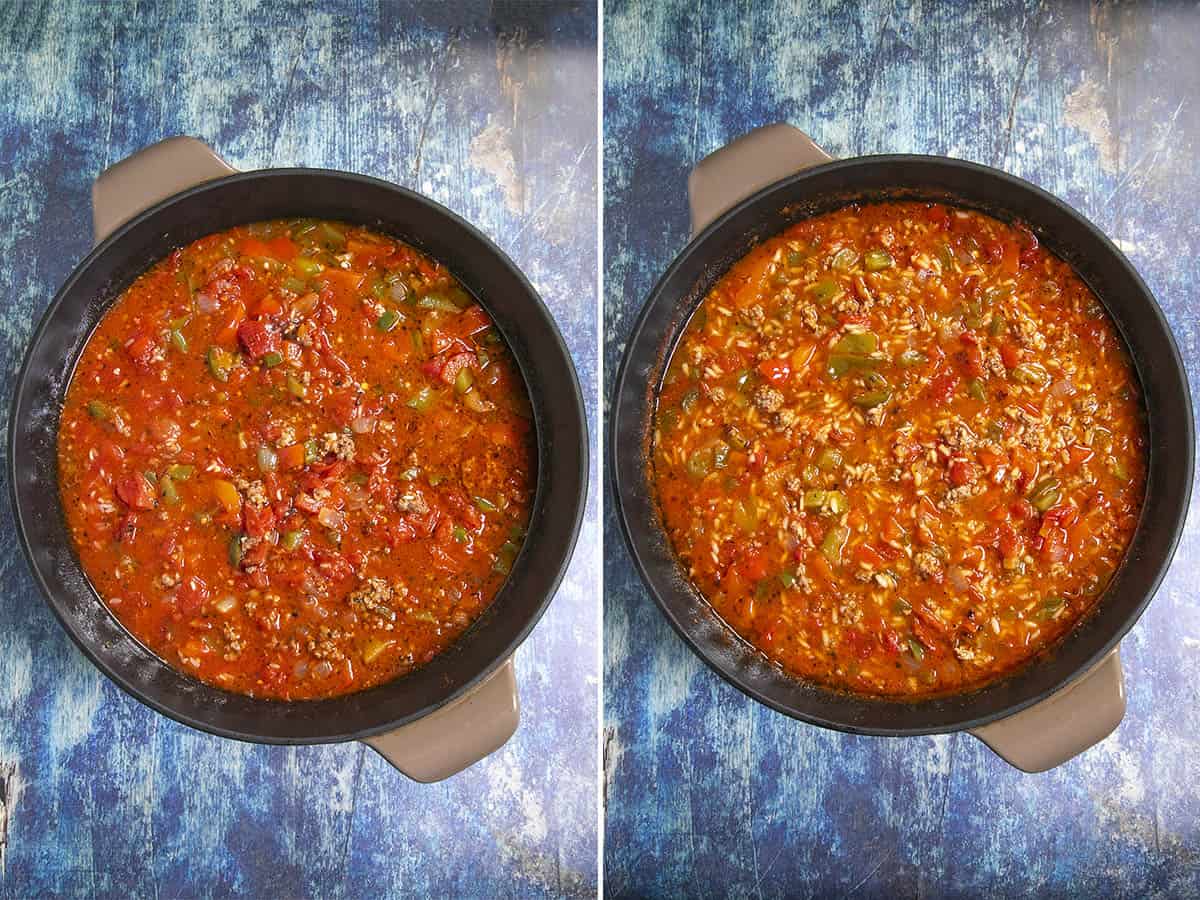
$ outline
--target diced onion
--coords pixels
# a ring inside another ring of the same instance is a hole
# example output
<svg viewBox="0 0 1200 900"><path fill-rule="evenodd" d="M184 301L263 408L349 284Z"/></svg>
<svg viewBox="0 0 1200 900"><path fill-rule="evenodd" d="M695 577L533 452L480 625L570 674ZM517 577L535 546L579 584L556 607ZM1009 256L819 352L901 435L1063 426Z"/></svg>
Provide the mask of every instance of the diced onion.
<svg viewBox="0 0 1200 900"><path fill-rule="evenodd" d="M376 417L363 416L351 419L350 426L353 432L357 434L368 434L374 430L376 423Z"/></svg>
<svg viewBox="0 0 1200 900"><path fill-rule="evenodd" d="M237 600L232 596L226 596L217 601L214 605L216 610L223 614L227 614L232 611L237 607Z"/></svg>
<svg viewBox="0 0 1200 900"><path fill-rule="evenodd" d="M196 305L198 310L203 313L210 314L216 312L219 307L218 299L215 295L211 294L206 291L198 291L195 296Z"/></svg>

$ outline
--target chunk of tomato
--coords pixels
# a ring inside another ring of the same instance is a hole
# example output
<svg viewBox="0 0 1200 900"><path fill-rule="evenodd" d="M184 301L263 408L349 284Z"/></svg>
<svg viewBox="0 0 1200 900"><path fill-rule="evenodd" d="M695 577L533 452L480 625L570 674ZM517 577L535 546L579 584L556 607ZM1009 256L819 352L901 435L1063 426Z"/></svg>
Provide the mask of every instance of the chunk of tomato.
<svg viewBox="0 0 1200 900"><path fill-rule="evenodd" d="M278 343L278 337L262 322L258 320L245 320L237 327L237 339L249 357L255 360L259 359L268 353L277 351Z"/></svg>

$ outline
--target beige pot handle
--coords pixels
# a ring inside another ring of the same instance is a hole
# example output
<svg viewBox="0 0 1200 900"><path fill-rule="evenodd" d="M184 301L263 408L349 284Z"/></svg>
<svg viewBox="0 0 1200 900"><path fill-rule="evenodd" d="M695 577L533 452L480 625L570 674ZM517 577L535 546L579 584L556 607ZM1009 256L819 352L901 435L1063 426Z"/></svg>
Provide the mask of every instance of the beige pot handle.
<svg viewBox="0 0 1200 900"><path fill-rule="evenodd" d="M1123 672L1117 647L1088 673L1039 703L1016 714L975 729L970 732L1011 765L1026 772L1042 772L1062 764L1091 747L1112 733L1122 720L1126 707Z"/></svg>
<svg viewBox="0 0 1200 900"><path fill-rule="evenodd" d="M513 662L511 657L497 671L467 694L444 707L407 725L364 740L399 771L418 782L430 783L445 779L476 763L505 744L515 731L519 722L519 704Z"/></svg>
<svg viewBox="0 0 1200 900"><path fill-rule="evenodd" d="M180 136L166 139L143 149L104 170L96 179L92 187L94 243L98 244L118 227L152 205L192 186L237 172L204 143L194 138Z"/></svg>
<svg viewBox="0 0 1200 900"><path fill-rule="evenodd" d="M688 180L692 233L696 234L734 205L762 188L798 171L830 161L831 157L802 132L788 124L779 123L760 127L740 137L703 158L693 169Z"/></svg>

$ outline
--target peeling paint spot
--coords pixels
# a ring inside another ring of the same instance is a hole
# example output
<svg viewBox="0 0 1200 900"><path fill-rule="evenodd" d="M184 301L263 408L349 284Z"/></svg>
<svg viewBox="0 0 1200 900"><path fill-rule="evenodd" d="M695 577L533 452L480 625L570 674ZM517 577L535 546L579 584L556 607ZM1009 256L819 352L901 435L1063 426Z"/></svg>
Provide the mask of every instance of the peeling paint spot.
<svg viewBox="0 0 1200 900"><path fill-rule="evenodd" d="M1100 166L1109 174L1116 174L1120 159L1120 144L1112 133L1108 113L1104 104L1104 94L1100 86L1089 77L1085 77L1079 86L1064 98L1064 119L1070 125L1086 134L1098 151Z"/></svg>
<svg viewBox="0 0 1200 900"><path fill-rule="evenodd" d="M472 141L470 147L470 160L473 167L483 171L491 176L502 190L507 207L514 213L521 213L521 188L516 172L515 160L511 147L511 130L489 118L489 124Z"/></svg>

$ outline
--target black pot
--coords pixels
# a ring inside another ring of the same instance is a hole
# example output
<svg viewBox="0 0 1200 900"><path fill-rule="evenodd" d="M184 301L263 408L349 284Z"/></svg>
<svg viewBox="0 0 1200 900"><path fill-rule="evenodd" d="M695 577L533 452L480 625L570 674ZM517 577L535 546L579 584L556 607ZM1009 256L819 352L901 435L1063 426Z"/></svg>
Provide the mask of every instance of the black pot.
<svg viewBox="0 0 1200 900"><path fill-rule="evenodd" d="M628 340L610 407L611 471L625 537L645 583L674 628L712 669L751 697L783 713L823 727L873 735L909 735L970 730L1017 767L1035 771L1059 764L1108 734L1124 715L1123 681L1115 648L1149 603L1168 566L1183 528L1191 488L1195 442L1188 384L1175 341L1153 295L1114 244L1073 208L1033 185L998 170L948 158L920 156L879 156L833 161L791 126L775 125L755 131L702 161L689 179L695 235L651 292ZM903 702L838 692L787 675L725 625L681 571L662 526L647 465L654 400L673 349L691 313L720 276L755 244L798 221L851 203L898 199L932 200L976 209L1002 220L1026 222L1044 245L1072 265L1103 302L1124 337L1142 385L1148 414L1149 470L1144 509L1125 560L1095 611L1056 646L1006 678L969 693Z"/></svg>
<svg viewBox="0 0 1200 900"><path fill-rule="evenodd" d="M94 190L98 233L127 218L80 263L48 307L32 339L16 383L10 418L9 453L13 505L22 544L47 601L72 639L101 671L140 701L179 722L222 736L263 743L298 744L367 739L405 772L423 781L447 776L501 745L516 727L516 699L510 659L551 600L569 562L581 522L587 486L587 433L580 388L568 350L537 292L504 253L469 223L423 196L377 179L334 171L289 168L235 174L198 141L178 137L147 149L102 174ZM143 647L104 606L82 572L67 530L59 495L56 448L60 412L75 363L87 339L109 306L137 276L175 249L205 235L249 222L290 216L309 216L354 222L400 238L445 264L488 311L510 346L528 387L537 435L538 478L528 536L507 581L487 611L447 650L419 670L369 690L322 701L280 702L227 693L180 673ZM138 208L166 195L166 199L138 213Z"/></svg>

